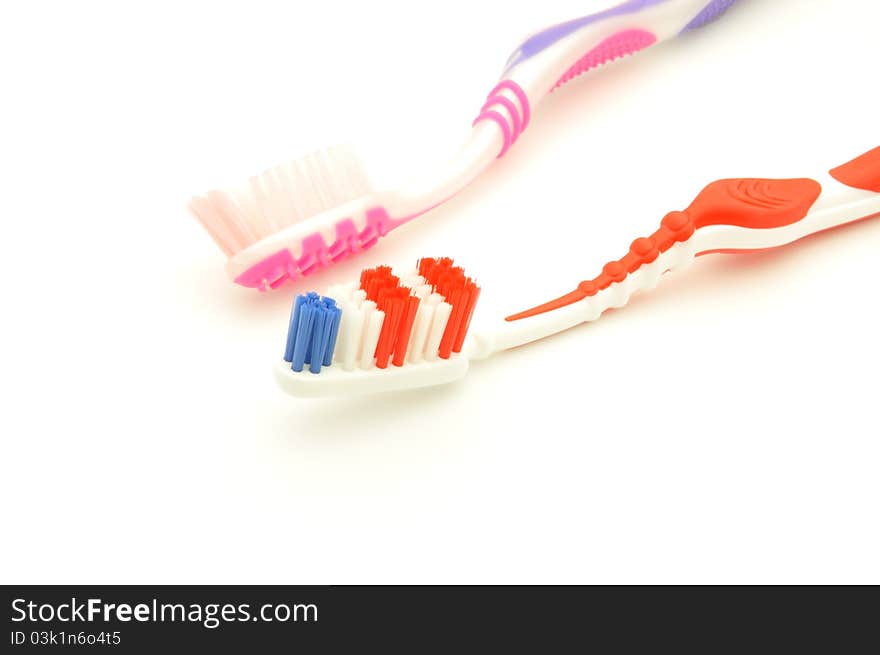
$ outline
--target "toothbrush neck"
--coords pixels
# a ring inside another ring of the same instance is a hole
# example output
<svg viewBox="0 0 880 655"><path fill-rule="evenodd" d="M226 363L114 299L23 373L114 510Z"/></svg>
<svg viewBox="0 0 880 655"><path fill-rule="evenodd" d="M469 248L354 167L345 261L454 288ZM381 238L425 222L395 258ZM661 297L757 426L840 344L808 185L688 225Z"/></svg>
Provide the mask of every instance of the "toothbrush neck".
<svg viewBox="0 0 880 655"><path fill-rule="evenodd" d="M454 196L467 186L495 160L502 146L503 137L494 124L481 122L474 126L468 139L456 155L439 169L420 174L398 189L381 192L378 196L379 203L386 209L395 223L395 227L423 214Z"/></svg>

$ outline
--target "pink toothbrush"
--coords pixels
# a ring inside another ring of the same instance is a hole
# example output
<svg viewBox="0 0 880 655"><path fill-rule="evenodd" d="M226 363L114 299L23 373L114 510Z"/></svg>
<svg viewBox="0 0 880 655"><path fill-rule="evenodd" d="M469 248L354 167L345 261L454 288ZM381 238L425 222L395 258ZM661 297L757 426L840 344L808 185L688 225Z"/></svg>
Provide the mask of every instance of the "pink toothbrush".
<svg viewBox="0 0 880 655"><path fill-rule="evenodd" d="M192 199L190 209L228 257L227 272L236 283L263 291L317 271L362 250L372 247L380 237L454 196L514 144L530 122L532 112L548 93L588 70L706 24L726 11L737 0L629 0L611 9L544 29L524 41L509 59L501 79L483 105L459 154L441 172L397 190L372 191L360 163L346 150L332 150L311 154L299 161L275 167L251 178L240 190L212 191Z"/></svg>

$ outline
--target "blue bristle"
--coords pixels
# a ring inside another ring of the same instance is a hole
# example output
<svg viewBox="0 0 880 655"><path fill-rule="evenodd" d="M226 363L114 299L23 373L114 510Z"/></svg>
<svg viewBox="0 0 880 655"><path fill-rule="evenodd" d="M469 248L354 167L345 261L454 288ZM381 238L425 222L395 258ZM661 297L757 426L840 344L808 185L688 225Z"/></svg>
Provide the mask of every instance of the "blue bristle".
<svg viewBox="0 0 880 655"><path fill-rule="evenodd" d="M293 358L294 346L296 334L296 327L298 324L300 309L307 297L303 295L298 295L293 304L290 317L284 359L286 362L291 363Z"/></svg>
<svg viewBox="0 0 880 655"><path fill-rule="evenodd" d="M326 346L326 337L329 332L327 322L328 315L323 306L318 306L314 326L312 333L310 357L310 371L315 374L320 372Z"/></svg>
<svg viewBox="0 0 880 655"><path fill-rule="evenodd" d="M332 298L320 297L316 292L296 297L292 309L284 360L291 363L292 370L300 373L307 364L311 373L319 373L322 367L331 365L341 316L341 311Z"/></svg>
<svg viewBox="0 0 880 655"><path fill-rule="evenodd" d="M306 296L300 309L296 329L294 348L291 368L297 372L301 372L309 354L310 339L315 317L316 311L315 303L318 298L316 294L312 292Z"/></svg>
<svg viewBox="0 0 880 655"><path fill-rule="evenodd" d="M337 307L335 302L331 299L325 298L326 307L331 314L332 321L328 341L328 345L325 351L323 365L327 366L331 365L337 339L341 316L341 310Z"/></svg>

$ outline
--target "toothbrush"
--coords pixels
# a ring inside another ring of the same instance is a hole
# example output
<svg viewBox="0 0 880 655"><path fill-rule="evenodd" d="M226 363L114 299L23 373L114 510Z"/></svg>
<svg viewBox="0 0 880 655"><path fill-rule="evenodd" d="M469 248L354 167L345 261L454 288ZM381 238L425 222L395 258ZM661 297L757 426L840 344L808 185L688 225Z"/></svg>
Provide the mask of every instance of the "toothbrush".
<svg viewBox="0 0 880 655"><path fill-rule="evenodd" d="M629 0L607 10L544 29L524 41L509 58L499 83L489 93L462 148L451 162L397 190L373 191L362 165L350 149L339 147L309 154L299 161L275 167L251 178L242 188L227 191L215 190L192 199L189 208L228 257L227 273L238 284L264 291L318 271L350 255L372 247L379 238L456 195L496 159L504 156L530 123L532 113L547 94L588 70L709 23L727 10L736 0Z"/></svg>
<svg viewBox="0 0 880 655"><path fill-rule="evenodd" d="M871 217L880 217L880 148L875 149L817 179L725 179L708 184L687 209L667 214L654 234L634 240L625 256L604 266L597 277L579 283L573 291L540 305L497 320L493 330L466 334L480 291L475 282L446 259L420 261L418 270L395 276L387 267L364 272L360 285L333 288L327 294L336 300L312 294L298 298L291 317L287 353L275 368L275 377L284 391L296 396L310 397L399 390L447 383L465 376L470 362L597 320L607 309L625 306L634 293L655 288L664 272L685 269L698 256L714 253L742 253L781 247L813 234Z"/></svg>

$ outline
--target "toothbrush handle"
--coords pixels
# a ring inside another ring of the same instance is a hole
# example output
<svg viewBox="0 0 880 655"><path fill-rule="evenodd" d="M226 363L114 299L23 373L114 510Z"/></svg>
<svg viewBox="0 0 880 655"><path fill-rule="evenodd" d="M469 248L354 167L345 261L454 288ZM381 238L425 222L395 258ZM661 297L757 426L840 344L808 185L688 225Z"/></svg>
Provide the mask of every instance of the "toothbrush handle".
<svg viewBox="0 0 880 655"><path fill-rule="evenodd" d="M652 236L636 239L625 256L605 265L597 277L581 282L574 291L536 307L507 317L508 329L499 335L494 350L514 347L599 318L606 309L624 306L635 292L654 288L664 272L687 267L696 256L713 253L738 253L781 247L809 235L863 219L880 216L880 147L830 171L825 189L814 179L730 179L713 182L704 189L686 210L668 213Z"/></svg>
<svg viewBox="0 0 880 655"><path fill-rule="evenodd" d="M529 124L530 116L540 100L555 89L587 71L624 56L638 52L658 42L705 25L723 14L737 0L629 0L604 11L552 26L538 32L523 42L509 58L500 82L489 95L474 124L485 121L495 123L502 132L503 142L499 156L503 156Z"/></svg>
<svg viewBox="0 0 880 655"><path fill-rule="evenodd" d="M849 162L831 170L830 175L839 182L850 187L880 193L880 147L879 147L865 153Z"/></svg>
<svg viewBox="0 0 880 655"><path fill-rule="evenodd" d="M506 67L507 73L523 62L552 48L565 39L574 40L574 37L589 33L592 41L600 41L614 35L619 28L638 29L651 33L657 41L699 28L717 19L738 0L628 0L605 10L548 27L534 34L520 44L508 60ZM617 55L631 54L625 52Z"/></svg>

